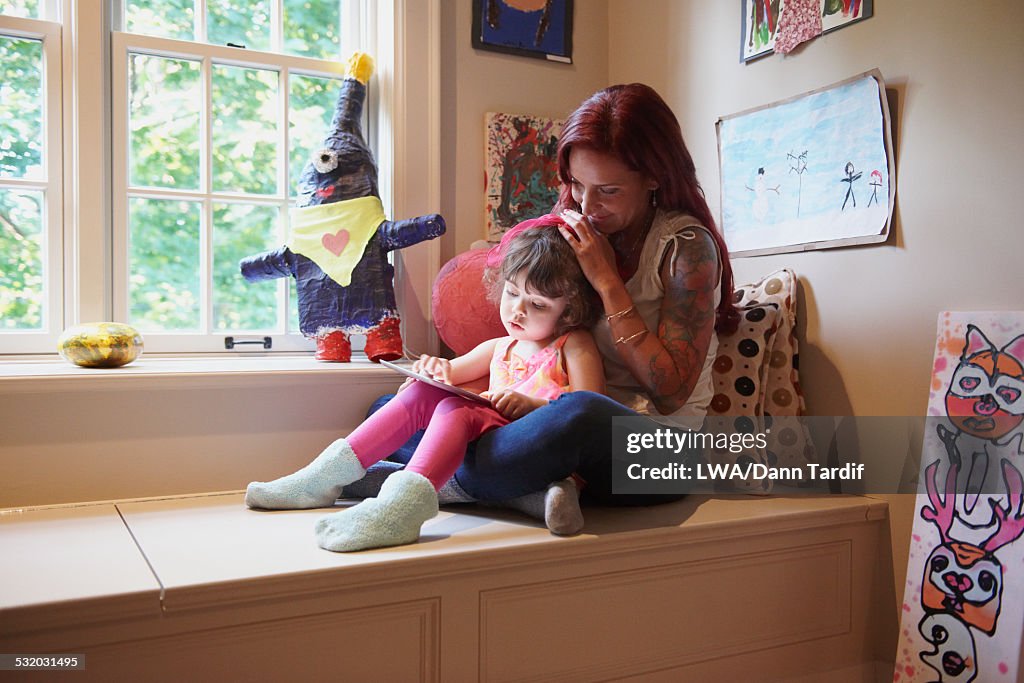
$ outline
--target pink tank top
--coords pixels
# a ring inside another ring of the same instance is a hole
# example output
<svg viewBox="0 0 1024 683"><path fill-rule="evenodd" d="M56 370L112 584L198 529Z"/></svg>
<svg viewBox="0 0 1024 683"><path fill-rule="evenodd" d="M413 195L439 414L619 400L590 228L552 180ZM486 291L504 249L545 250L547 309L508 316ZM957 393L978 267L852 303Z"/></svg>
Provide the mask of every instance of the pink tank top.
<svg viewBox="0 0 1024 683"><path fill-rule="evenodd" d="M509 339L499 342L495 349L490 366L489 391L493 393L505 389L511 389L533 397L553 400L570 389L569 377L566 371L562 349L568 337L568 332L525 360L510 352L515 340Z"/></svg>

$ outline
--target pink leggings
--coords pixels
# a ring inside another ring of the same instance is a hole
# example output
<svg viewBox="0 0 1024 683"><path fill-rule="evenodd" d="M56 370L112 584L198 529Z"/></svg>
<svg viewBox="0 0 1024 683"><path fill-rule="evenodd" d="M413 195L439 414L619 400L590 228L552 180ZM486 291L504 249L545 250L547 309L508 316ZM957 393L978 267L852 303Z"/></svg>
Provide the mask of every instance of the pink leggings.
<svg viewBox="0 0 1024 683"><path fill-rule="evenodd" d="M436 489L440 489L461 464L468 444L486 432L509 422L491 407L473 402L422 382L414 382L356 428L346 439L364 469L393 453L421 428L426 430L420 443L405 469L418 473L430 480Z"/></svg>

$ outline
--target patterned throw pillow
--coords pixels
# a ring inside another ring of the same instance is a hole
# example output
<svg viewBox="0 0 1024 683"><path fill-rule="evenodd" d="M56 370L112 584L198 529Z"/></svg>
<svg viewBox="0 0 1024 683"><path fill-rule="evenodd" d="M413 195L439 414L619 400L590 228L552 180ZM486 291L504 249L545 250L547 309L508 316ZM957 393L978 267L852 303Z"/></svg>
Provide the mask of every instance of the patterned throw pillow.
<svg viewBox="0 0 1024 683"><path fill-rule="evenodd" d="M762 407L766 362L777 335L781 309L777 303L754 303L740 308L741 321L735 333L728 335L720 335L717 356L713 366L714 393L705 422L705 431L715 434L745 434L763 434L765 426ZM709 462L719 464L738 464L745 469L747 464L772 465L765 449L754 446L741 449L712 449L707 454ZM719 489L764 493L770 492L772 482L755 478L752 471L748 478L732 478L727 482L715 480Z"/></svg>
<svg viewBox="0 0 1024 683"><path fill-rule="evenodd" d="M768 464L788 467L799 466L816 461L815 451L806 425L800 418L806 415L805 403L798 376L799 358L796 334L796 276L790 269L780 269L766 276L756 283L736 286L734 294L737 305L742 308L757 305L773 304L779 307L778 329L765 358L760 407L766 426L772 428L768 435Z"/></svg>

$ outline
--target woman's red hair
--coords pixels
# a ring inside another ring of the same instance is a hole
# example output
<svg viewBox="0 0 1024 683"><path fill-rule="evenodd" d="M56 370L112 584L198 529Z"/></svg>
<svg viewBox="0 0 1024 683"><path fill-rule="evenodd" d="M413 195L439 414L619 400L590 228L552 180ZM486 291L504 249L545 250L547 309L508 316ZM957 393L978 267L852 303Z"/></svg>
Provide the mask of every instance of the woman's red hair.
<svg viewBox="0 0 1024 683"><path fill-rule="evenodd" d="M577 209L571 193L570 152L575 145L615 156L632 169L658 182L657 199L659 208L684 212L692 216L708 229L717 245L721 260L721 301L716 313L716 329L722 333L736 330L740 318L733 301L733 275L726 245L716 226L696 175L695 166L684 142L678 121L671 109L654 89L644 84L635 83L626 85L616 85L597 92L581 104L566 120L558 144L558 164L562 188L554 214L566 208Z"/></svg>

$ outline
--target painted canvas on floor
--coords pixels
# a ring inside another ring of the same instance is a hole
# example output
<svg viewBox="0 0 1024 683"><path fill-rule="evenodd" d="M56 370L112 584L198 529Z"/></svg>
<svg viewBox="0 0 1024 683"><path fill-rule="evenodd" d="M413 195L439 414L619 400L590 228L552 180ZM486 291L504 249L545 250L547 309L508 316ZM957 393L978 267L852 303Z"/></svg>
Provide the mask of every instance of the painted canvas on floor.
<svg viewBox="0 0 1024 683"><path fill-rule="evenodd" d="M533 116L499 113L487 113L485 124L486 148L486 191L485 214L486 237L487 241L498 241L507 229L524 220L541 216L550 212L558 198L560 183L557 174L557 141L564 120Z"/></svg>
<svg viewBox="0 0 1024 683"><path fill-rule="evenodd" d="M787 252L886 241L895 192L888 109L881 74L876 70L809 93L720 119L717 123L722 197L722 229L733 256Z"/></svg>
<svg viewBox="0 0 1024 683"><path fill-rule="evenodd" d="M949 682L1014 683L1024 675L1020 661L1024 631L1024 474L1024 312L940 313L917 499L908 564L894 680L900 683Z"/></svg>

